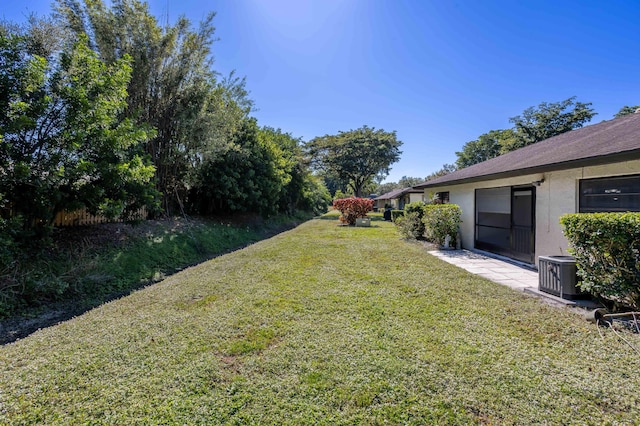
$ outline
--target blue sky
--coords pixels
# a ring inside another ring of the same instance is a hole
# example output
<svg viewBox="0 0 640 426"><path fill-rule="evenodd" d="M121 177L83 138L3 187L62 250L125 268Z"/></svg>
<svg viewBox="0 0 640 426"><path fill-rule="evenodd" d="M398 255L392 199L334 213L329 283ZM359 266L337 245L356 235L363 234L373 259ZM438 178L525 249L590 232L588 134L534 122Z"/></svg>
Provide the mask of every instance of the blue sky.
<svg viewBox="0 0 640 426"><path fill-rule="evenodd" d="M640 1L488 1L366 0L149 0L150 9L164 22L185 14L196 24L210 11L216 11L215 69L225 75L233 70L247 78L247 86L256 105L259 124L279 128L305 140L367 125L395 132L403 143L401 160L393 166L387 181L396 181L404 175L423 177L456 159L455 153L467 142L491 130L511 127L508 119L541 102L556 102L576 95L579 102L592 102L597 113L591 124L610 119L624 105L640 105ZM5 0L0 8L0 17L21 22L29 12L44 14L50 10L49 0Z"/></svg>

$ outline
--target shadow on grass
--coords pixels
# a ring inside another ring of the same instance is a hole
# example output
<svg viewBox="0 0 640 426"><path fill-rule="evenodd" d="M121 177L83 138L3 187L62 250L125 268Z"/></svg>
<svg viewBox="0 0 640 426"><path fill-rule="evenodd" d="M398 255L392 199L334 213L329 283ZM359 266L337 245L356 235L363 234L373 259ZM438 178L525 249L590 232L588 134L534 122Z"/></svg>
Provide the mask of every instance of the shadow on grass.
<svg viewBox="0 0 640 426"><path fill-rule="evenodd" d="M235 226L220 224L199 227L183 232L168 229L157 235L146 236L122 247L106 249L77 259L75 264L67 265L74 277L67 283L69 288L58 301L43 300L37 305L29 307L14 315L0 320L0 346L28 336L39 329L55 325L80 315L105 303L125 297L136 291L157 283L174 274L190 267L248 246L294 228L306 219L292 219L287 222L281 222L259 226ZM53 280L61 278L50 275Z"/></svg>
<svg viewBox="0 0 640 426"><path fill-rule="evenodd" d="M380 228L380 226L378 225L363 226L349 225L338 223L335 225L339 227L350 228L364 229L371 228Z"/></svg>
<svg viewBox="0 0 640 426"><path fill-rule="evenodd" d="M334 221L339 222L339 214L333 214L329 213L324 215L316 217L314 218L317 219L323 220ZM382 214L373 213L366 216L373 222L374 221L385 221L384 216L383 218ZM391 221L386 221L389 222Z"/></svg>

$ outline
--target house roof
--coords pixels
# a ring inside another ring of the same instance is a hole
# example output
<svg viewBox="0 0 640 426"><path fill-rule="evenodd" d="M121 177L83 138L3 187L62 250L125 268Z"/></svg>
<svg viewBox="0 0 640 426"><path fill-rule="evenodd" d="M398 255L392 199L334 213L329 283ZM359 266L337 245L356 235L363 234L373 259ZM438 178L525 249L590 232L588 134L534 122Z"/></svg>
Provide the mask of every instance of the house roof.
<svg viewBox="0 0 640 426"><path fill-rule="evenodd" d="M381 195L374 199L375 200L381 200L394 199L400 197L400 193L402 192L402 189L396 189L394 190Z"/></svg>
<svg viewBox="0 0 640 426"><path fill-rule="evenodd" d="M418 189L411 187L406 187L408 188L397 189L381 195L373 200L386 200L399 198L405 194L410 193L419 193L424 192L420 189Z"/></svg>
<svg viewBox="0 0 640 426"><path fill-rule="evenodd" d="M438 178L416 185L415 188L425 188L453 184L495 179L535 173L636 159L640 159L640 112L619 118L573 130L468 167Z"/></svg>

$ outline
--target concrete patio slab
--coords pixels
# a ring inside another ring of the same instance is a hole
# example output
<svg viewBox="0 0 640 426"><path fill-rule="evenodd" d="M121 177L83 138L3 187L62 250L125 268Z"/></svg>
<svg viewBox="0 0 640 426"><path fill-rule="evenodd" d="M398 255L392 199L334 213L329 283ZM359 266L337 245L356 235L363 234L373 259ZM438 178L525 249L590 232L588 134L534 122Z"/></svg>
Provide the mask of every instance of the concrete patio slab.
<svg viewBox="0 0 640 426"><path fill-rule="evenodd" d="M516 262L512 262L504 258L496 258L491 254L483 252L466 250L432 250L428 253L469 272L505 286L542 298L548 302L560 305L590 308L598 307L598 303L588 300L567 300L538 290L538 272L530 266Z"/></svg>

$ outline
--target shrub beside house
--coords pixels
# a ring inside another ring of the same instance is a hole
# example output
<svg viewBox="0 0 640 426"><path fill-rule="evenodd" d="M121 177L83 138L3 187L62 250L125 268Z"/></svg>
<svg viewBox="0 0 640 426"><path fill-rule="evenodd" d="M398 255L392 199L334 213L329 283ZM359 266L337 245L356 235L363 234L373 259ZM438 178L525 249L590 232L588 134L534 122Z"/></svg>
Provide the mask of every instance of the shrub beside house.
<svg viewBox="0 0 640 426"><path fill-rule="evenodd" d="M598 297L612 302L616 305L632 307L636 310L640 310L640 213L587 213L563 215L561 219L565 234L570 243L570 252L576 259L580 281L580 288Z"/></svg>
<svg viewBox="0 0 640 426"><path fill-rule="evenodd" d="M574 130L414 186L425 191L425 196L434 193L437 198L461 206L462 247L475 248L506 256L535 266L539 256L569 255L569 242L563 233L560 218L564 214L606 212L640 212L640 122L640 112Z"/></svg>

